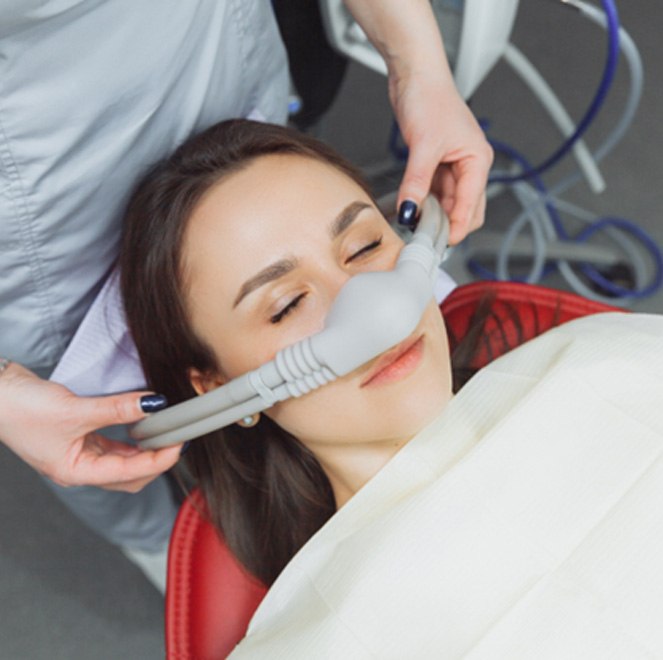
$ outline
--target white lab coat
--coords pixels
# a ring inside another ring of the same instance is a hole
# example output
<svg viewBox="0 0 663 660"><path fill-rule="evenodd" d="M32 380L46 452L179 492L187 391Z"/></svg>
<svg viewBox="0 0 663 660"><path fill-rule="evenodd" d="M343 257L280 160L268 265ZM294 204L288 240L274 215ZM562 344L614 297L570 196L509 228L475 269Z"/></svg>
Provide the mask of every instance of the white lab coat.
<svg viewBox="0 0 663 660"><path fill-rule="evenodd" d="M138 175L192 134L222 119L247 116L256 111L266 119L280 123L286 119L288 80L286 56L268 0L1 0L0 5L0 311L0 354L34 368L48 369L56 364L116 258L123 207Z"/></svg>
<svg viewBox="0 0 663 660"><path fill-rule="evenodd" d="M138 177L150 164L171 153L184 139L223 119L256 115L273 122L286 121L288 77L286 56L269 0L0 0L0 354L48 375L58 361L115 261L120 235L120 221L127 198ZM114 543L147 552L163 552L177 508L165 479L159 478L136 495L89 488L65 489L46 482L83 521ZM81 393L101 393L118 384L98 379L92 387L76 386L80 376L93 367L84 352L66 383ZM98 329L106 339L114 328L116 316L99 319ZM93 341L87 345L93 356L110 354Z"/></svg>
<svg viewBox="0 0 663 660"><path fill-rule="evenodd" d="M377 659L567 660L663 658L663 371L663 317L603 314L571 322L534 340L483 369L452 401L441 416L407 445L308 542L283 571L256 612L245 639L230 657L284 659Z"/></svg>

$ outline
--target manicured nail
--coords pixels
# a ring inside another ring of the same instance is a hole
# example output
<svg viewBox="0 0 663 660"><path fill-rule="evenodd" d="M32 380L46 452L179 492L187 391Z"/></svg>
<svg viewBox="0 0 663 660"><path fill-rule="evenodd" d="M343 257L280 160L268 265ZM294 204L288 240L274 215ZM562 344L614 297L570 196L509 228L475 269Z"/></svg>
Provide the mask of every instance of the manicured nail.
<svg viewBox="0 0 663 660"><path fill-rule="evenodd" d="M152 394L141 397L140 402L141 410L145 413L153 413L166 408L168 404L166 397L161 394Z"/></svg>
<svg viewBox="0 0 663 660"><path fill-rule="evenodd" d="M186 441L182 446L180 454L180 456L183 456L188 450L191 444L191 441Z"/></svg>
<svg viewBox="0 0 663 660"><path fill-rule="evenodd" d="M416 220L418 208L417 204L411 200L404 200L399 207L398 220L401 225L412 227L416 224Z"/></svg>

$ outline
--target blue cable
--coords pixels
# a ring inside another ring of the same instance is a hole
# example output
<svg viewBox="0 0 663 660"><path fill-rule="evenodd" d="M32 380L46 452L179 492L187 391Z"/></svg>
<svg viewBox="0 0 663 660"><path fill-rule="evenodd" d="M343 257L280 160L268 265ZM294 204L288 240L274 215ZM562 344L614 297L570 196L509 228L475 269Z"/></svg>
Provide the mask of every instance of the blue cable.
<svg viewBox="0 0 663 660"><path fill-rule="evenodd" d="M496 153L500 153L504 155L521 166L522 172L527 179L531 179L530 183L546 198L548 191L538 172L534 170L527 159L519 152L508 144L489 138L488 141ZM568 239L569 237L564 228L558 210L549 200L544 204L559 236L564 239ZM513 181L519 181L518 175L516 175Z"/></svg>
<svg viewBox="0 0 663 660"><path fill-rule="evenodd" d="M605 277L591 264L581 264L580 269L585 275L611 295L617 297L639 299L650 295L663 285L663 255L656 243L645 231L635 224L625 219L608 217L600 219L585 228L573 239L578 242L583 242L593 234L607 227L614 227L634 236L649 250L655 265L655 274L651 283L646 287L640 290L632 290L615 284Z"/></svg>
<svg viewBox="0 0 663 660"><path fill-rule="evenodd" d="M646 287L640 290L632 290L615 284L605 277L592 265L588 263L579 264L579 268L588 279L608 293L616 297L637 299L647 297L663 285L663 255L656 243L647 233L636 224L624 219L614 218L606 218L598 219L578 233L575 237L571 237L564 227L557 209L548 199L545 205L557 234L564 241L584 242L592 235L607 227L613 227L633 236L641 242L651 255L655 265L655 272L652 282ZM515 149L505 143L489 139L490 144L497 153L501 153L520 165L526 178L531 178L535 188L545 199L547 190L538 173L531 171L529 163L526 158ZM473 259L469 259L467 264L472 273L485 279L496 280L496 275ZM554 270L549 264L542 273L544 277ZM524 281L524 278L513 278L514 281ZM487 128L488 124L484 121L481 125Z"/></svg>
<svg viewBox="0 0 663 660"><path fill-rule="evenodd" d="M531 166L525 171L517 175L502 175L489 178L488 183L511 183L529 179L546 171L556 164L571 150L573 146L587 130L600 110L613 83L617 68L620 53L619 46L619 32L620 26L617 8L613 0L601 0L602 6L606 16L608 40L607 55L601 81L589 107L573 132L552 155L536 167ZM394 119L389 142L389 148L396 159L400 161L408 160L408 147L399 143L400 131L397 123Z"/></svg>
<svg viewBox="0 0 663 660"><path fill-rule="evenodd" d="M517 151L505 143L489 139L494 151L503 154L521 166L522 170L518 175L501 175L489 178L489 183L513 183L530 179L534 187L545 197L548 193L540 175L560 161L586 131L602 107L614 79L619 57L619 19L614 0L601 0L606 17L608 38L607 56L601 81L590 106L572 134L551 156L535 168ZM588 279L614 297L642 298L648 296L663 285L663 255L653 239L638 226L624 219L612 218L601 218L572 238L565 229L558 211L554 204L547 200L545 206L557 234L561 240L582 242L598 231L609 226L634 235L652 255L656 269L653 281L646 287L638 291L616 285L605 277L590 263L579 264L579 268ZM408 156L408 147L399 142L400 132L397 122L393 121L388 147L396 159L404 162ZM496 279L496 275L474 259L469 259L467 265L472 273L484 279ZM544 277L555 269L549 264L542 273ZM524 278L513 278L514 281L524 281Z"/></svg>
<svg viewBox="0 0 663 660"><path fill-rule="evenodd" d="M606 16L608 39L607 57L601 81L596 93L587 111L578 124L572 135L568 137L558 150L538 166L532 168L527 172L512 176L499 176L490 178L488 183L509 183L524 180L543 173L559 162L571 149L575 143L586 131L595 118L604 102L614 79L619 58L619 19L617 9L613 0L602 0L602 6Z"/></svg>
<svg viewBox="0 0 663 660"><path fill-rule="evenodd" d="M504 155L521 166L523 172L530 172L532 167L526 158L519 152L506 143L488 138L488 142L496 153L500 153ZM563 237L565 240L569 238L565 231L558 211L554 204L548 199L545 203L545 207L552 222L559 236ZM532 172L531 178L531 182L544 198L547 197L547 190L543 181L536 172ZM496 274L492 273L470 258L468 265L473 272L477 273L481 271L485 275L490 273L489 279L496 279ZM554 265L547 264L542 273L542 277L545 277L555 270ZM488 122L484 120L479 123L484 129L488 129ZM526 278L514 278L514 281L526 281Z"/></svg>

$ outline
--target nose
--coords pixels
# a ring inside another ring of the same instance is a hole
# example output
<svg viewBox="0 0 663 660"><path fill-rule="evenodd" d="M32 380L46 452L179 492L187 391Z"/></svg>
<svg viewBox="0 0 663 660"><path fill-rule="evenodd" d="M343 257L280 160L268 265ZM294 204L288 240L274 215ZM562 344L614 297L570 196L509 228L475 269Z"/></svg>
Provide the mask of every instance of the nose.
<svg viewBox="0 0 663 660"><path fill-rule="evenodd" d="M328 312L340 291L350 278L352 274L338 264L333 264L326 268L322 267L319 278L320 297L326 314Z"/></svg>
<svg viewBox="0 0 663 660"><path fill-rule="evenodd" d="M357 268L349 268L342 263L334 262L316 264L319 269L320 294L326 309L328 311L341 290L350 279L358 274ZM367 267L362 267L360 271L388 271L394 269L404 244L401 240L393 242L387 242L380 258Z"/></svg>

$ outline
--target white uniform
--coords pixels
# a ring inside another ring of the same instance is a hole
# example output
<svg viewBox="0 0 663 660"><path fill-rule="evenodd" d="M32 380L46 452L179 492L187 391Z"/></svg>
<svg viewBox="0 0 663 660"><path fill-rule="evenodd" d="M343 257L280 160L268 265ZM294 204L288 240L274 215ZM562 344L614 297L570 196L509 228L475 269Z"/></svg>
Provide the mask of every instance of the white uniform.
<svg viewBox="0 0 663 660"><path fill-rule="evenodd" d="M225 118L246 116L256 110L269 120L281 122L286 118L287 71L286 58L268 0L146 0L1 0L0 5L0 251L0 354L33 368L48 369L56 364L116 257L119 236L118 225L130 189L145 166L167 154L191 134Z"/></svg>
<svg viewBox="0 0 663 660"><path fill-rule="evenodd" d="M288 79L286 58L269 0L0 0L0 315L0 354L47 374L57 362L116 259L121 214L137 175L189 136L222 119L259 114L270 121L283 122L286 116ZM91 489L55 489L82 518L112 541L148 551L162 546L168 536L175 510L161 479L136 496Z"/></svg>

